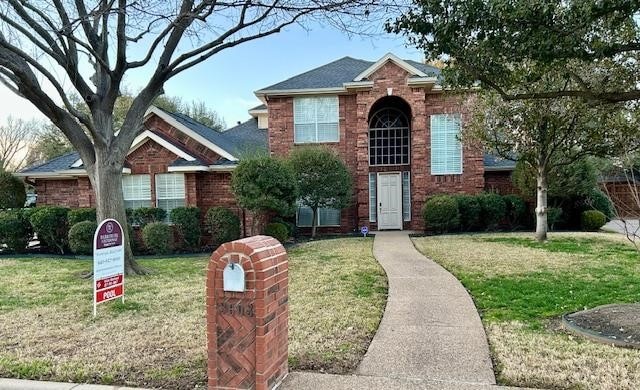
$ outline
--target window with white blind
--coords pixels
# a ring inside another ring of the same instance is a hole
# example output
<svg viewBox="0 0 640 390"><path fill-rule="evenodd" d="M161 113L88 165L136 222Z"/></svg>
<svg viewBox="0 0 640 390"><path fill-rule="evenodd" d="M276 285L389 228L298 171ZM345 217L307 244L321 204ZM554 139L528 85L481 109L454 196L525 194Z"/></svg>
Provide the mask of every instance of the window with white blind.
<svg viewBox="0 0 640 390"><path fill-rule="evenodd" d="M310 143L339 142L339 129L338 96L324 96L322 97L306 97L294 98L294 143Z"/></svg>
<svg viewBox="0 0 640 390"><path fill-rule="evenodd" d="M128 209L134 209L144 207L152 207L151 196L151 192L150 175L127 175L122 177L123 194L125 206Z"/></svg>
<svg viewBox="0 0 640 390"><path fill-rule="evenodd" d="M327 208L319 208L317 218L317 226L340 226L340 220L341 210L337 209ZM313 213L311 208L307 207L299 207L297 213L297 226L302 227L311 227L312 223Z"/></svg>
<svg viewBox="0 0 640 390"><path fill-rule="evenodd" d="M377 222L377 173L369 173L369 222Z"/></svg>
<svg viewBox="0 0 640 390"><path fill-rule="evenodd" d="M156 199L157 207L164 209L167 213L167 218L169 218L172 209L185 206L185 189L184 174L180 173L169 173L167 174L159 174L155 175L156 193Z"/></svg>
<svg viewBox="0 0 640 390"><path fill-rule="evenodd" d="M411 221L411 202L410 179L410 171L402 171L402 199L403 221Z"/></svg>
<svg viewBox="0 0 640 390"><path fill-rule="evenodd" d="M431 115L431 175L462 174L462 146L459 139L461 126L461 118L459 114L443 114L439 115Z"/></svg>

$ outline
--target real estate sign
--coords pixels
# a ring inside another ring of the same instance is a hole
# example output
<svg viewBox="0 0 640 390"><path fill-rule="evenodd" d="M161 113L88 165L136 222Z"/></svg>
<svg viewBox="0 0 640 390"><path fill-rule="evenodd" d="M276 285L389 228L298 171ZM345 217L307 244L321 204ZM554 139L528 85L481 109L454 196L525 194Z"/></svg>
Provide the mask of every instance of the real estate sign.
<svg viewBox="0 0 640 390"><path fill-rule="evenodd" d="M93 259L94 291L94 306L93 311L95 317L97 308L97 304L107 301L122 297L124 303L124 240L122 227L115 219L106 219L99 224L94 235Z"/></svg>

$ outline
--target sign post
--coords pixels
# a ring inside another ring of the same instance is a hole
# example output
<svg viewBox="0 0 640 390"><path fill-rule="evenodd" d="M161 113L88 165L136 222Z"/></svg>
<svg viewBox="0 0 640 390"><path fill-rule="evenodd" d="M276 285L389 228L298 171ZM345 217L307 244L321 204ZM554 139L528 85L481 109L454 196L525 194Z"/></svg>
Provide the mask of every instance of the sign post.
<svg viewBox="0 0 640 390"><path fill-rule="evenodd" d="M362 226L360 229L360 231L363 235L363 237L366 237L369 231L368 226Z"/></svg>
<svg viewBox="0 0 640 390"><path fill-rule="evenodd" d="M115 219L106 219L99 224L94 235L93 260L93 313L95 318L97 311L97 304L121 297L124 304L124 240L122 227Z"/></svg>

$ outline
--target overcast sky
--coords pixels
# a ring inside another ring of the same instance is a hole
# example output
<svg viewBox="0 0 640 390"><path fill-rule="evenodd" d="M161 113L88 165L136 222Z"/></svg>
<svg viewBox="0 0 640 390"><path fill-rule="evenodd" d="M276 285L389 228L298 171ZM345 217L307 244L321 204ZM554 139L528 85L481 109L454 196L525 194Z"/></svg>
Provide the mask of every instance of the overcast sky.
<svg viewBox="0 0 640 390"><path fill-rule="evenodd" d="M316 67L346 56L375 61L388 52L392 52L401 58L421 61L424 57L420 51L414 48L407 48L402 37L385 34L373 37L349 36L332 28L315 27L308 32L297 25L276 35L250 42L217 54L206 62L185 72L167 83L164 91L169 95L178 96L187 101L194 100L202 100L221 115L229 126L248 118L247 109L260 104L253 92L267 86ZM34 118L44 118L29 102L14 95L7 89L0 86L0 124L10 115L27 119ZM132 74L125 80L130 90L137 90L144 84L144 75Z"/></svg>

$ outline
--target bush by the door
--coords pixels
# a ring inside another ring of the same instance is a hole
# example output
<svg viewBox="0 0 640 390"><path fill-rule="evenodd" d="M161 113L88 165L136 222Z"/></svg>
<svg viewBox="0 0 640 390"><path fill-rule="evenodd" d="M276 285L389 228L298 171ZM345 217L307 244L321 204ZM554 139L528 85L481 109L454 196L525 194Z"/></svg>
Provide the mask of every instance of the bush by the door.
<svg viewBox="0 0 640 390"><path fill-rule="evenodd" d="M438 195L428 199L423 207L422 212L425 224L429 228L435 232L440 233L448 232L458 228L460 221L458 206L456 201L451 195Z"/></svg>

